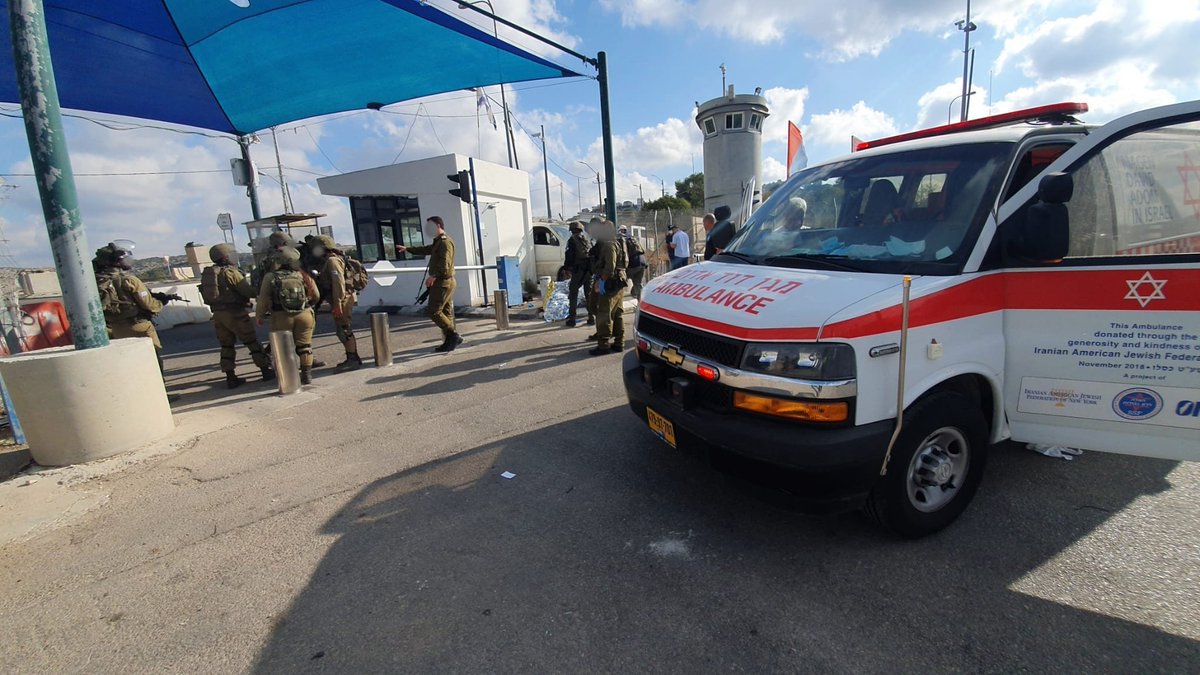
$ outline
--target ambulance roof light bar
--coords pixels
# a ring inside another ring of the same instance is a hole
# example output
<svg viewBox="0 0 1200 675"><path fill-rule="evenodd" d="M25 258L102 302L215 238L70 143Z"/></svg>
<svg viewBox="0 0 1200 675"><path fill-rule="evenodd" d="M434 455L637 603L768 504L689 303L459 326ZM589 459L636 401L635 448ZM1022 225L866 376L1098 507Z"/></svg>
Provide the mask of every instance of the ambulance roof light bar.
<svg viewBox="0 0 1200 675"><path fill-rule="evenodd" d="M906 141L968 131L994 128L1022 122L1044 121L1049 122L1075 122L1073 115L1088 112L1088 104L1080 102L1064 102L1009 112L991 116L901 134L876 140L859 142L855 147L855 151L859 151Z"/></svg>

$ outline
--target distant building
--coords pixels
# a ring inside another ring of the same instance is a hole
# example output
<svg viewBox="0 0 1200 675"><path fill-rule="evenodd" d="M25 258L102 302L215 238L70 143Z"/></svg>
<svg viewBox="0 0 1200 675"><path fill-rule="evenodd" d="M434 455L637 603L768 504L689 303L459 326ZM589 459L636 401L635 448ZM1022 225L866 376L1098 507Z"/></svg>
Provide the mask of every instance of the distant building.
<svg viewBox="0 0 1200 675"><path fill-rule="evenodd" d="M762 202L762 125L769 112L767 101L760 93L736 95L732 84L728 86L727 95L699 104L695 120L704 135L704 210L711 212L716 206L729 205L736 216L740 213L748 189L752 190L751 210Z"/></svg>

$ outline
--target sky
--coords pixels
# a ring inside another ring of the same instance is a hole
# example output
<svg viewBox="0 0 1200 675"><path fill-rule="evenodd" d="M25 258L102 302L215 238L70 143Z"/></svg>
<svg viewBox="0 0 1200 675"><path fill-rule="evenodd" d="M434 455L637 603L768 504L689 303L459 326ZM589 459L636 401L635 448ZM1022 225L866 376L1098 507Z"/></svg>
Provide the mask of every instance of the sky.
<svg viewBox="0 0 1200 675"><path fill-rule="evenodd" d="M866 139L947 123L948 110L957 118L962 72L963 35L954 25L965 15L965 0L596 0L493 0L497 13L587 55L603 50L608 54L618 200L651 199L703 165L702 137L694 121L695 104L721 95L721 64L739 94L762 88L772 108L764 126L764 182L784 178L787 121L802 128L810 164L847 153L851 134ZM976 0L971 4L975 60L971 117L1062 101L1087 101L1086 123L1102 123L1136 110L1200 97L1200 71L1194 67L1200 30L1200 0ZM186 242L218 243L217 214L228 211L236 224L251 218L244 188L233 186L228 161L239 153L232 138L137 126L150 123L85 114L106 124L68 117L66 129L88 239L93 249L117 237L137 241L137 256L181 255ZM317 177L456 152L506 164L504 136L479 114L474 94L461 91L385 107L306 120L278 127L279 162L268 131L251 150L261 172L260 197L264 215L283 211L277 167L281 164L296 212L323 212L341 242L353 241L348 202L319 194ZM603 171L597 83L592 78L514 84L507 88L520 168L528 170L535 215L547 210L539 130L545 126L552 213L567 217L598 203L595 176L581 161ZM0 264L50 266L51 258L23 128L15 105L0 106L0 175L9 187L0 191L0 218L9 257ZM577 70L581 62L502 28L500 36ZM455 9L452 0L430 1L462 19L491 27L485 17ZM491 98L500 99L499 87L488 88Z"/></svg>

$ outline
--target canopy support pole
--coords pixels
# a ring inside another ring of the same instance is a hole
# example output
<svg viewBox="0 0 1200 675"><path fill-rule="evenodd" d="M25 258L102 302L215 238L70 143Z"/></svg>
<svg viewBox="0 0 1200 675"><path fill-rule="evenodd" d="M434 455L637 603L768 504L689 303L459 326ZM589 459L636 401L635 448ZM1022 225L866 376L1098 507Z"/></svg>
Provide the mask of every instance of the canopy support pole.
<svg viewBox="0 0 1200 675"><path fill-rule="evenodd" d="M252 217L253 221L261 219L261 214L258 197L257 186L257 170L251 159L250 146L250 142L247 136L241 135L237 139L246 169L247 189L247 196L250 202Z"/></svg>
<svg viewBox="0 0 1200 675"><path fill-rule="evenodd" d="M76 350L108 346L109 342L93 269L90 263L91 255L79 210L74 178L63 129L57 89L50 54L42 0L7 0L16 73L28 142L55 266Z"/></svg>
<svg viewBox="0 0 1200 675"><path fill-rule="evenodd" d="M612 132L611 128L607 63L606 52L600 51L595 62L598 72L597 80L599 84L604 163L604 168L607 178L605 208L607 219L616 223L616 185L613 152Z"/></svg>

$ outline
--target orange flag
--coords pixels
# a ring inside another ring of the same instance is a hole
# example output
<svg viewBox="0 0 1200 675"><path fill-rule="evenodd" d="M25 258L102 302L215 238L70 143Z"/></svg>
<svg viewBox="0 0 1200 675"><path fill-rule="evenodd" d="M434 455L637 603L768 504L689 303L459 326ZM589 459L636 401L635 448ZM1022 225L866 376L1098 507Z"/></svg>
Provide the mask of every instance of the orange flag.
<svg viewBox="0 0 1200 675"><path fill-rule="evenodd" d="M803 169L807 167L808 159L803 143L803 139L801 131L793 122L789 121L788 126L787 174L789 177L792 173L793 164L798 169Z"/></svg>

